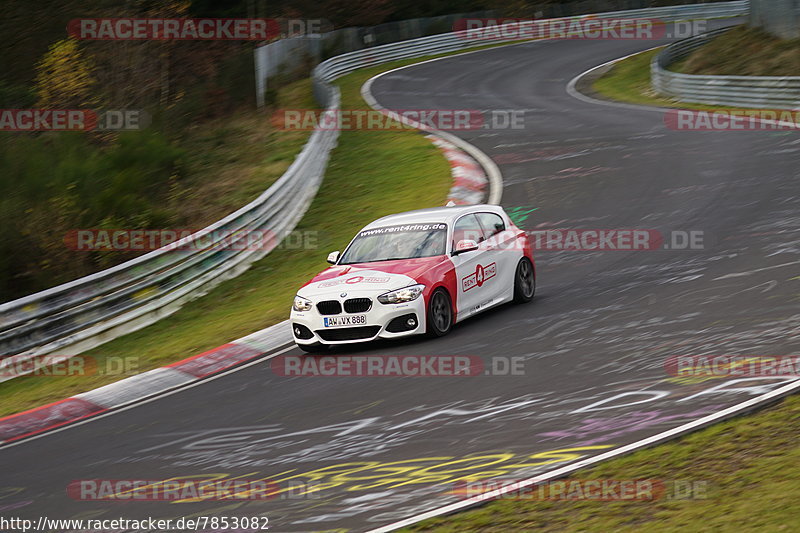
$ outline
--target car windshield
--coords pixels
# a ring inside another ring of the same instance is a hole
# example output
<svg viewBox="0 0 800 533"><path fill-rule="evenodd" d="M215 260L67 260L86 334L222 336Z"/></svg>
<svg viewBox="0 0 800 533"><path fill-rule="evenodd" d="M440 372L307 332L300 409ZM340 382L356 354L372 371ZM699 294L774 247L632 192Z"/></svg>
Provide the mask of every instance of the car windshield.
<svg viewBox="0 0 800 533"><path fill-rule="evenodd" d="M338 264L349 264L436 256L446 254L446 243L447 225L442 223L420 223L380 227L364 230L359 233L344 253Z"/></svg>

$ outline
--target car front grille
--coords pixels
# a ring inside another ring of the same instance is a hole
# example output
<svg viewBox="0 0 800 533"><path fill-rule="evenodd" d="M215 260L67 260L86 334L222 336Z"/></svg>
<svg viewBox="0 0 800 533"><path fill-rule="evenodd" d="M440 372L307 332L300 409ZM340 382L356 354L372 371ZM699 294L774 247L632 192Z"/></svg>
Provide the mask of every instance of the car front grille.
<svg viewBox="0 0 800 533"><path fill-rule="evenodd" d="M321 315L334 315L342 313L342 307L340 302L336 300L327 300L325 301L321 301L317 303L317 309Z"/></svg>
<svg viewBox="0 0 800 533"><path fill-rule="evenodd" d="M316 330L316 334L325 341L340 341L366 339L374 337L380 329L380 326L360 326L358 327L353 327L333 329Z"/></svg>
<svg viewBox="0 0 800 533"><path fill-rule="evenodd" d="M373 301L369 298L353 298L345 301L344 304L344 310L348 313L362 313L366 312L370 310Z"/></svg>

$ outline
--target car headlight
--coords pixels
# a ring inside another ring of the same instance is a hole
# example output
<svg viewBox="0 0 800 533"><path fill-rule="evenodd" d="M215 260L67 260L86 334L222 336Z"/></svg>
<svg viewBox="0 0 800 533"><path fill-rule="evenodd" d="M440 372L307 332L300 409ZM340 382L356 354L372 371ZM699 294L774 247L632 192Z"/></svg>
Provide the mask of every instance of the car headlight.
<svg viewBox="0 0 800 533"><path fill-rule="evenodd" d="M310 300L304 298L299 296L295 296L294 301L292 306L293 310L298 311L307 311L311 309L313 304Z"/></svg>
<svg viewBox="0 0 800 533"><path fill-rule="evenodd" d="M387 304L393 304L413 301L421 295L425 287L423 284L417 284L382 294L377 298L380 303Z"/></svg>

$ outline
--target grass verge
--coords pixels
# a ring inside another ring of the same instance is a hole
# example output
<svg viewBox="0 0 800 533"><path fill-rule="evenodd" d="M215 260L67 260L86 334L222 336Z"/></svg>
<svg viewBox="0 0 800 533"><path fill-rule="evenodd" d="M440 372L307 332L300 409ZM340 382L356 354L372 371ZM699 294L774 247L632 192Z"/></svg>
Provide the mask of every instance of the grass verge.
<svg viewBox="0 0 800 533"><path fill-rule="evenodd" d="M800 76L800 39L786 40L775 37L759 29L745 26L739 26L715 38L707 44L694 51L682 61L672 66L672 70L688 74L703 75L775 76Z"/></svg>
<svg viewBox="0 0 800 533"><path fill-rule="evenodd" d="M652 89L650 81L650 65L652 58L660 52L660 48L633 55L616 63L605 73L591 83L591 88L598 96L617 101L637 104L667 107L672 107L681 105L675 100L660 96Z"/></svg>
<svg viewBox="0 0 800 533"><path fill-rule="evenodd" d="M670 70L692 74L775 76L800 76L800 40L779 40L758 30L741 26L727 32L695 51L682 61L671 66ZM589 92L600 98L635 104L677 108L691 106L692 109L711 110L731 109L731 106L717 106L683 102L660 95L653 90L650 80L650 64L654 56L661 52L659 48L633 55L614 64L609 70L590 82Z"/></svg>
<svg viewBox="0 0 800 533"><path fill-rule="evenodd" d="M800 396L791 396L776 406L760 412L719 424L672 442L603 463L569 478L578 480L603 479L623 480L654 479L705 482L705 499L668 500L662 499L622 502L580 501L529 501L502 500L446 518L432 519L416 525L406 531L505 533L509 531L572 532L616 532L757 531L800 531L800 515L797 511L797 495L800 491L800 447L796 441L800 429Z"/></svg>
<svg viewBox="0 0 800 533"><path fill-rule="evenodd" d="M707 110L724 109L720 106L713 106L701 104L689 104L660 95L653 90L650 80L650 64L654 56L660 52L660 48L633 55L616 63L606 72L591 83L589 92L594 96L603 99L643 105L674 108L681 108L690 105L692 109L702 109Z"/></svg>
<svg viewBox="0 0 800 533"><path fill-rule="evenodd" d="M595 79L586 79L579 83L578 89L582 92L586 92L591 96L602 99L642 105L670 108L690 108L694 110L715 110L748 109L729 106L719 106L696 103L681 102L675 99L663 96L655 92L651 85L650 78L650 64L654 56L660 52L660 48L633 55L616 63L607 71L601 74Z"/></svg>
<svg viewBox="0 0 800 533"><path fill-rule="evenodd" d="M202 352L286 319L294 293L309 277L324 268L327 251L343 248L359 228L377 218L391 213L443 204L451 184L450 167L439 151L417 131L407 129L385 131L343 131L329 164L325 179L309 210L297 228L297 232L309 232L314 238L316 249L277 249L237 278L225 282L204 297L189 303L170 317L141 330L116 339L86 353L96 359L98 368L106 368L107 357L130 357L142 372ZM97 387L126 377L99 372L93 375L61 377L22 377L0 384L0 416L17 412ZM339 80L342 96L342 107L363 109L366 105L360 97L360 87L369 77L413 60L358 71ZM304 90L310 94L310 82L306 79Z"/></svg>

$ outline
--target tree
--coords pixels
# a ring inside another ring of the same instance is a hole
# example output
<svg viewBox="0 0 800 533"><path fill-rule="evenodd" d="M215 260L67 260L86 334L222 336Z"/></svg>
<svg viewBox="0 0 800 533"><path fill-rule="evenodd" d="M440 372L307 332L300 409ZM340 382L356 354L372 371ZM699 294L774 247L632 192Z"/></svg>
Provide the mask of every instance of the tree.
<svg viewBox="0 0 800 533"><path fill-rule="evenodd" d="M36 67L36 90L38 97L38 105L45 108L82 108L94 105L96 101L93 91L96 82L93 76L94 67L90 61L85 58L76 40L70 38L58 41L51 45Z"/></svg>

